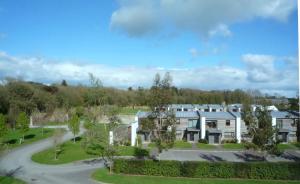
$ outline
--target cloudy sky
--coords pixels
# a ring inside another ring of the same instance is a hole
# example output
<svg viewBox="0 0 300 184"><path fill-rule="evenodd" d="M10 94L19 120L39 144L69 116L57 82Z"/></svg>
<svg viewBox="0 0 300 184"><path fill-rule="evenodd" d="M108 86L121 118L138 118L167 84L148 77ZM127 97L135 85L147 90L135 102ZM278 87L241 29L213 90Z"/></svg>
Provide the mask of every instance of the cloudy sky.
<svg viewBox="0 0 300 184"><path fill-rule="evenodd" d="M173 77L174 84L179 87L185 87L209 90L216 89L257 89L270 94L278 93L288 96L295 96L298 89L298 63L297 0L150 0L119 0L113 1L87 0L28 0L24 1L10 0L0 0L0 79L9 76L51 84L65 79L70 83L76 84L80 83L85 85L88 81L88 73L92 73L103 81L103 85L121 88L142 86L149 87L155 74L169 71Z"/></svg>

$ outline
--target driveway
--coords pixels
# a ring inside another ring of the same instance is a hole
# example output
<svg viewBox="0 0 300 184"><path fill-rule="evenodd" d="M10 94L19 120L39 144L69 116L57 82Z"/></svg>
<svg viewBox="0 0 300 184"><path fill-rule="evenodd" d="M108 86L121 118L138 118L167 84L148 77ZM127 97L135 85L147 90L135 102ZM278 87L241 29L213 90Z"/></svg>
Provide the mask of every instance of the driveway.
<svg viewBox="0 0 300 184"><path fill-rule="evenodd" d="M159 159L164 160L168 160L191 161L224 161L237 162L258 161L263 161L264 159L261 155L256 152L250 151L226 151L216 150L212 151L206 150L181 150L171 149L167 151L164 151L160 154ZM283 155L279 157L275 156L270 156L269 154L266 158L266 161L272 162L285 161L291 162L292 161L300 161L300 152L298 151L286 151Z"/></svg>
<svg viewBox="0 0 300 184"><path fill-rule="evenodd" d="M28 145L17 148L1 156L0 161L0 174L3 175L10 174L17 178L24 180L28 183L37 184L84 184L93 184L98 183L91 180L90 177L91 173L96 169L104 167L102 161L92 162L81 161L69 164L57 165L44 165L36 163L31 160L31 157L33 154L48 148L52 146L52 140L53 139L50 138ZM64 142L65 141L69 140L74 136L68 131L63 138ZM81 128L81 134L83 131Z"/></svg>

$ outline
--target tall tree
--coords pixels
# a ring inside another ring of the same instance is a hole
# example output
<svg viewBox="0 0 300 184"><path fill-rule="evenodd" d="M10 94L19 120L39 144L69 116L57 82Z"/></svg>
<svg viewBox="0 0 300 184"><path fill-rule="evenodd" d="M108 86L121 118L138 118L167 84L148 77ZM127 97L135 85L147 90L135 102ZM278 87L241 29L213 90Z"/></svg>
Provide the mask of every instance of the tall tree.
<svg viewBox="0 0 300 184"><path fill-rule="evenodd" d="M67 82L65 82L67 81L63 79L61 85L64 86L68 86Z"/></svg>
<svg viewBox="0 0 300 184"><path fill-rule="evenodd" d="M109 139L109 132L111 131L110 126L107 127L103 124L93 124L85 133L83 141L83 145L87 153L96 155L100 157L104 160L106 166L109 167L110 172L112 172L113 162L113 158L116 154L117 152L117 145L114 144L110 144Z"/></svg>
<svg viewBox="0 0 300 184"><path fill-rule="evenodd" d="M148 116L148 121L153 121L152 126L147 126L147 129L153 128L150 133L154 138L157 146L160 152L165 148L173 146L175 138L175 127L176 119L174 113L166 111L167 105L171 103L172 99L172 88L171 90L172 82L172 78L168 72L167 72L162 80L159 74L155 75L154 81L150 91L151 92L150 97L150 108L152 109L152 113Z"/></svg>
<svg viewBox="0 0 300 184"><path fill-rule="evenodd" d="M4 140L5 142L4 137L6 135L8 130L6 124L6 117L4 115L0 113L0 152L4 146Z"/></svg>
<svg viewBox="0 0 300 184"><path fill-rule="evenodd" d="M22 134L22 138L20 138L20 145L24 140L26 132L29 130L29 119L25 112L23 112L19 113L19 114L16 121L16 125L17 129L19 129L20 130Z"/></svg>
<svg viewBox="0 0 300 184"><path fill-rule="evenodd" d="M69 128L73 134L73 141L75 144L76 135L79 133L80 129L80 122L78 117L76 113L75 116L74 114L70 120L69 120L68 124Z"/></svg>

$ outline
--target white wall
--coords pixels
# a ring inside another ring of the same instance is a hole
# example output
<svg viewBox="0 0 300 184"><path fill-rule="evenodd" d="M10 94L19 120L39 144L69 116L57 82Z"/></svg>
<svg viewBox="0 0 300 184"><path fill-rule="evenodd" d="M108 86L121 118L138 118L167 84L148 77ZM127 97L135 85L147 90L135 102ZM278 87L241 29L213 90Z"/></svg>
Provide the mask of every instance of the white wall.
<svg viewBox="0 0 300 184"><path fill-rule="evenodd" d="M200 121L201 125L201 139L205 139L206 134L205 136L206 133L205 126L206 117L201 117Z"/></svg>
<svg viewBox="0 0 300 184"><path fill-rule="evenodd" d="M135 120L135 122L131 124L131 146L135 146L136 144L137 136L138 122L138 118L136 115Z"/></svg>
<svg viewBox="0 0 300 184"><path fill-rule="evenodd" d="M236 127L235 125L236 130L235 131L236 135L237 143L241 143L241 118L240 117L236 117Z"/></svg>

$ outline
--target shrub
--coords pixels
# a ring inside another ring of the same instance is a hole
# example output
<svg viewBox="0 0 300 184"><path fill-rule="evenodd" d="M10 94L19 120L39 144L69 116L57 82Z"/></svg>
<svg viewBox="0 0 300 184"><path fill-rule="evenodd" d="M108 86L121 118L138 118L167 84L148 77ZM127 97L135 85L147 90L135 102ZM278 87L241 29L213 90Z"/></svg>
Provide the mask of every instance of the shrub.
<svg viewBox="0 0 300 184"><path fill-rule="evenodd" d="M256 145L253 143L249 142L245 142L244 145L244 146L246 149L250 149L257 150L258 149L257 145Z"/></svg>
<svg viewBox="0 0 300 184"><path fill-rule="evenodd" d="M135 160L115 159L114 162L114 172L118 173L131 174L150 175L159 176L182 177L190 177L199 178L203 177L210 178L237 178L260 179L265 179L298 180L300 179L300 163L283 162L279 163L263 162L247 162L243 163L235 162L205 162L189 161L185 162L175 161L164 161L142 160Z"/></svg>
<svg viewBox="0 0 300 184"><path fill-rule="evenodd" d="M199 139L198 141L199 143L208 144L208 141L205 139Z"/></svg>

